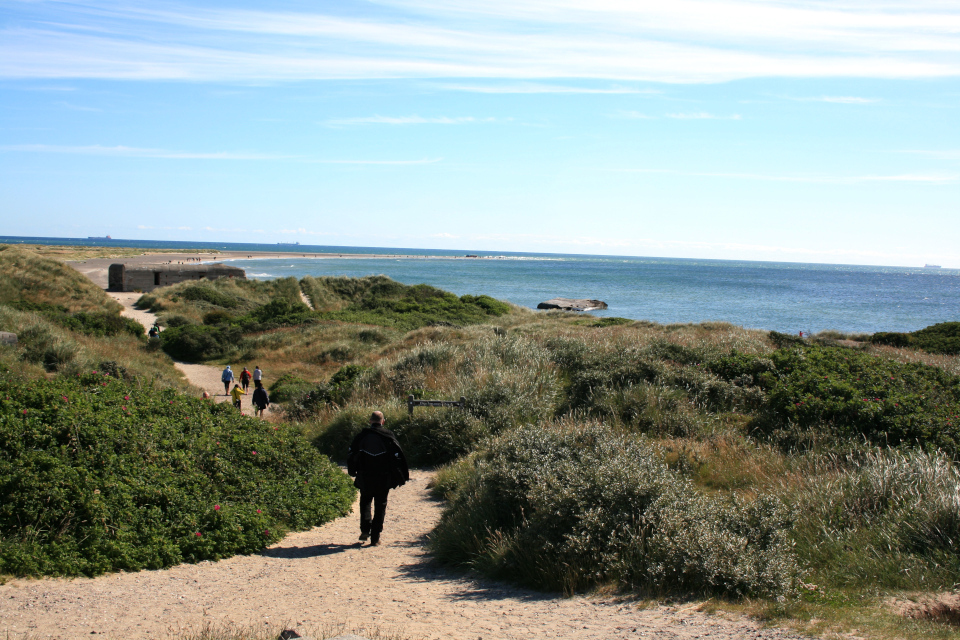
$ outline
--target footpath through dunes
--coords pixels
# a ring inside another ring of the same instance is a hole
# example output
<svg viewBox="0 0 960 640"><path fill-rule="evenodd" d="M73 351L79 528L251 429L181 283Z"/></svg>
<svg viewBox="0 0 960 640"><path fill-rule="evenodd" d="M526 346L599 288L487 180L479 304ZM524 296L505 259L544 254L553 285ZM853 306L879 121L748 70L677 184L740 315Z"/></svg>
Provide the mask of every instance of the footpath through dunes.
<svg viewBox="0 0 960 640"><path fill-rule="evenodd" d="M748 619L732 619L698 612L699 603L644 609L629 601L610 598L564 597L517 588L495 582L470 578L431 564L424 548L425 538L440 516L441 506L426 489L431 473L415 470L408 485L392 492L381 547L359 546L356 503L353 514L307 532L295 533L260 554L161 570L107 575L92 579L13 580L0 587L0 632L19 637L68 639L91 636L128 639L174 637L198 632L207 625L236 625L253 629L289 627L304 636L335 624L409 638L464 639L491 638L525 640L532 638L622 639L626 638L798 640L801 636L779 629L764 629Z"/></svg>
<svg viewBox="0 0 960 640"><path fill-rule="evenodd" d="M224 388L221 379L222 369L211 365L193 364L174 361L175 366L186 378L190 384L201 390L206 390L216 402L226 402L232 400L230 396L224 394ZM156 314L143 310L137 309L133 306L142 294L131 292L111 292L106 293L123 306L122 315L140 322L148 330L157 320ZM254 411L252 401L253 386L252 381L246 395L242 399L243 412L248 415L252 415ZM236 382L239 382L239 376L245 364L241 363L233 366ZM272 404L264 411L264 419L273 420ZM249 365L251 372L254 365Z"/></svg>

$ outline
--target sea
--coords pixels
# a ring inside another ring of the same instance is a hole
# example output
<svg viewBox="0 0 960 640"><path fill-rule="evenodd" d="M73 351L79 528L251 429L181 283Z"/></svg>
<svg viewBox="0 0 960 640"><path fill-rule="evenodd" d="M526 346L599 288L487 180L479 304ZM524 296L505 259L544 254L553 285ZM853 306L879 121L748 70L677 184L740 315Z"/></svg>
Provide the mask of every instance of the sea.
<svg viewBox="0 0 960 640"><path fill-rule="evenodd" d="M939 322L960 321L960 269L716 260L650 257L456 251L398 248L268 244L13 237L0 236L0 243L58 244L80 246L116 246L171 250L206 249L240 252L267 251L289 254L279 259L233 259L228 263L245 269L249 278L268 279L285 277L385 275L404 284L428 284L457 294L486 295L530 308L554 297L599 299L607 303L608 310L589 312L597 317L621 317L667 324L721 321L745 327L797 334L832 330L848 333L871 333L881 331L914 331ZM351 258L317 258L309 256L322 253L367 256Z"/></svg>

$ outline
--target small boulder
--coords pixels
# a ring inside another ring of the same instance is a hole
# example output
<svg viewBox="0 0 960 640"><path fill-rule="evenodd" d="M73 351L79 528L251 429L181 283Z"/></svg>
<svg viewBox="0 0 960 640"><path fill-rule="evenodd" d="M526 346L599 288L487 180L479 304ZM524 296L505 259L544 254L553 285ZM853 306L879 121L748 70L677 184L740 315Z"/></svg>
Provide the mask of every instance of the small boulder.
<svg viewBox="0 0 960 640"><path fill-rule="evenodd" d="M18 342L17 334L12 333L8 332L0 332L0 344L6 344L15 346Z"/></svg>
<svg viewBox="0 0 960 640"><path fill-rule="evenodd" d="M539 309L557 309L567 311L585 311L607 309L608 305L603 301L591 299L579 299L555 298L541 303L536 307Z"/></svg>

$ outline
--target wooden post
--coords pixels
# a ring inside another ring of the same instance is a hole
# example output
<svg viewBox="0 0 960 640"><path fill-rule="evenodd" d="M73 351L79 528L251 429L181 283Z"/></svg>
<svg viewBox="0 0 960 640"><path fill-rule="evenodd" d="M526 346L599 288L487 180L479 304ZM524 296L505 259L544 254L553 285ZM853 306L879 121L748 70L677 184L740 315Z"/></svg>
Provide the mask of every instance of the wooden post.
<svg viewBox="0 0 960 640"><path fill-rule="evenodd" d="M414 406L414 397L411 393L411 395L408 395L408 409L409 415L413 416Z"/></svg>

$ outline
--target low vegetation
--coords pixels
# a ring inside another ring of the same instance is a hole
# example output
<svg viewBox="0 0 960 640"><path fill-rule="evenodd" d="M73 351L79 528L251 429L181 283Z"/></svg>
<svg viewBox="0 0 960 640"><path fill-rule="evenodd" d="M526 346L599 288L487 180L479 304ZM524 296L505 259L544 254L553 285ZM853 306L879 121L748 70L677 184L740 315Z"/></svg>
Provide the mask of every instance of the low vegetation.
<svg viewBox="0 0 960 640"><path fill-rule="evenodd" d="M960 356L939 345L950 341L953 322L936 325L905 341L827 331L808 340L717 323L668 325L554 312L537 313L479 296L457 296L425 286L408 287L383 277L184 283L143 295L139 304L161 314L163 350L187 361L260 365L287 426L278 431L308 440L318 452L338 459L373 409L382 410L415 465L440 465L433 491L447 502L442 522L430 538L433 551L442 562L553 591L599 589L662 597L710 595L772 618L782 616L817 632L828 627L904 637L951 636L947 627L874 615L889 594L951 590L960 567L957 463L960 458ZM25 376L30 368L85 383L87 356L57 356L58 342L121 341L140 357L164 357L124 331L96 338L98 324L74 315L98 311L42 297L30 301L64 308L0 305L0 324L33 322L54 337L46 343L29 338L15 351L0 349L0 360ZM417 408L412 415L405 404L408 396L425 399L467 399L465 408Z"/></svg>
<svg viewBox="0 0 960 640"><path fill-rule="evenodd" d="M133 387L102 371L91 371L75 377L25 381L0 373L0 493L0 573L23 575L97 575L107 571L151 569L257 551L282 537L286 531L309 528L348 513L355 491L345 475L289 428L243 417L230 407L183 396L172 389Z"/></svg>
<svg viewBox="0 0 960 640"><path fill-rule="evenodd" d="M930 353L950 355L960 355L960 322L946 322L933 325L911 333L883 332L873 334L870 338L871 343L898 347L908 347L922 350Z"/></svg>

